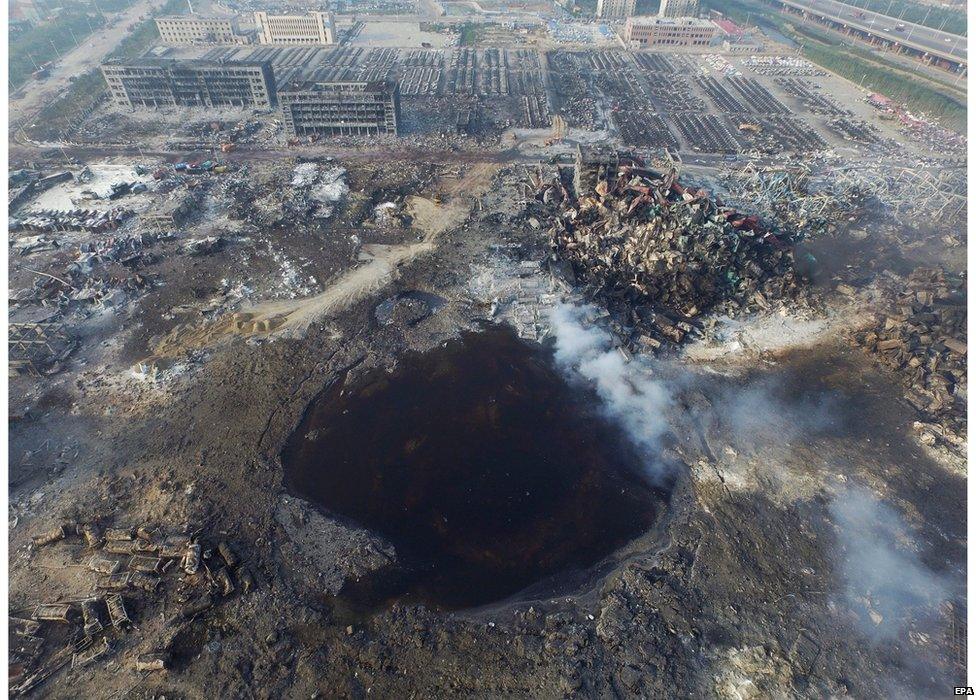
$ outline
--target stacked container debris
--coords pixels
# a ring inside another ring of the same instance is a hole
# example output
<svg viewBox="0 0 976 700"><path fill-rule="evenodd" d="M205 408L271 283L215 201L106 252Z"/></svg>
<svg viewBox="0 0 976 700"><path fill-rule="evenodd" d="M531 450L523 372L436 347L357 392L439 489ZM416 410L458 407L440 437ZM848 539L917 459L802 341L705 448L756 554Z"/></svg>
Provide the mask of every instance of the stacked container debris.
<svg viewBox="0 0 976 700"><path fill-rule="evenodd" d="M919 418L914 427L921 435L923 442L965 449L967 376L966 365L967 341L967 299L964 280L950 281L942 270L918 268L897 288L888 290L885 308L876 314L870 327L853 334L853 342L871 352L879 363L895 371L905 386L905 398L918 412Z"/></svg>
<svg viewBox="0 0 976 700"><path fill-rule="evenodd" d="M589 294L623 317L619 325L632 328L638 344L655 348L667 341L679 343L695 329L696 319L709 310L733 313L741 309L767 309L776 298L793 297L798 285L791 239L763 228L756 217L744 215L711 199L705 191L684 187L673 172L661 174L616 156L595 169L582 152L576 171L588 175L577 179L578 198L564 197L551 231L551 243L556 256L569 262L577 279L585 284ZM538 195L544 202L557 200L550 194L551 186L543 188Z"/></svg>
<svg viewBox="0 0 976 700"><path fill-rule="evenodd" d="M134 213L131 209L119 207L103 211L83 209L77 209L66 211L45 210L33 213L23 218L11 219L8 225L9 230L20 230L44 232L82 230L90 232L100 232L117 229Z"/></svg>
<svg viewBox="0 0 976 700"><path fill-rule="evenodd" d="M240 551L224 540L203 537L201 532L190 534L165 534L161 527L104 527L98 522L79 523L66 522L31 537L34 549L68 542L80 556L70 565L89 570L91 587L72 598L30 606L29 617L10 617L12 643L10 681L12 697L31 693L65 667L80 668L117 653L116 663L134 661L136 671L166 671L170 666L171 647L145 652L139 623L157 613L167 619L166 625L177 629L183 622L199 617L235 593L246 594L253 590L257 582ZM136 656L130 652L135 646L144 652Z"/></svg>

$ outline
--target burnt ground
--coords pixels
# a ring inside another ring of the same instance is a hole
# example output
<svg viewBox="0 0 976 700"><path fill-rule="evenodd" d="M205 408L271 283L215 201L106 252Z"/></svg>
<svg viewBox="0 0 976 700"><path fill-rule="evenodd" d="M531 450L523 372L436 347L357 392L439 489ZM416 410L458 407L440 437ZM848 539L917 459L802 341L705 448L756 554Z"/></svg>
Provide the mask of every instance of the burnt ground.
<svg viewBox="0 0 976 700"><path fill-rule="evenodd" d="M400 265L393 280L304 326L271 336L217 334L185 357L187 372L138 389L117 378L178 321L140 332L137 320L104 331L112 345L85 346L63 372L49 379L18 377L11 382L10 489L10 611L21 616L37 602L87 595L89 577L76 539L32 549L30 537L63 521L158 525L171 534L205 529L211 538L230 541L256 579L254 590L234 593L204 612L176 617L173 590L131 595L135 631L113 637L111 654L82 668L65 670L32 693L39 697L286 697L593 696L694 697L934 695L964 679L954 621L965 608L965 478L952 456L919 445L896 379L842 339L852 314L835 314L817 335L762 348L728 349L716 363L674 358L657 369L674 400L662 409L669 425L661 456L677 468L666 507L648 530L585 571L500 601L448 611L407 600L365 607L343 593L397 572L398 554L389 541L340 514L319 510L287 492L280 455L314 399L341 381L351 388L376 371L393 369L408 352L422 352L479 327L490 315L490 298L472 292L472 280L499 261L492 244L522 242L522 258L540 261L546 252L544 236L513 212L519 174L506 171L463 225L443 231L430 252ZM434 293L446 303L420 321L378 322L375 307L397 291ZM195 284L211 287L225 263L215 255L198 262L205 270L181 269L180 295L152 298L160 306L193 302ZM858 588L891 566L913 573L938 599L896 586ZM840 506L853 493L861 510L874 508L897 523L876 537ZM161 647L172 656L167 672L137 672L135 657ZM449 195L460 202L475 196L459 187ZM143 299L134 317L154 315Z"/></svg>

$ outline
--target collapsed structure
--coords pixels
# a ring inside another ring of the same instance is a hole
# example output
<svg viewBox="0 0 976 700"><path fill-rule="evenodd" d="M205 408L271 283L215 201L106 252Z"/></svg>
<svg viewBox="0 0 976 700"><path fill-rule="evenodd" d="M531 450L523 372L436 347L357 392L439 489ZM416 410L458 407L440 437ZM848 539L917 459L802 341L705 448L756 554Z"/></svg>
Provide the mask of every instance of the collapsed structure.
<svg viewBox="0 0 976 700"><path fill-rule="evenodd" d="M585 285L589 296L600 298L620 319L621 326L634 328L638 343L655 349L665 341L678 343L695 330L695 319L711 309L732 312L747 307L768 309L774 299L792 296L798 287L791 239L764 228L755 216L746 216L711 199L706 191L682 186L673 170L664 174L646 168L637 158L580 148L577 157L576 198L560 185L550 184L539 193L544 202L561 200L560 213L554 219L550 240L555 254L570 264L575 277Z"/></svg>
<svg viewBox="0 0 976 700"><path fill-rule="evenodd" d="M816 173L806 164L792 164L788 167L759 167L751 163L745 167L729 171L725 176L725 183L736 200L747 202L752 210L784 227L811 233L830 231L836 227L835 221L853 221L872 214L888 214L896 220L916 219L951 227L964 226L966 218L966 172L964 167L912 168L885 163L846 165L830 168L828 172Z"/></svg>

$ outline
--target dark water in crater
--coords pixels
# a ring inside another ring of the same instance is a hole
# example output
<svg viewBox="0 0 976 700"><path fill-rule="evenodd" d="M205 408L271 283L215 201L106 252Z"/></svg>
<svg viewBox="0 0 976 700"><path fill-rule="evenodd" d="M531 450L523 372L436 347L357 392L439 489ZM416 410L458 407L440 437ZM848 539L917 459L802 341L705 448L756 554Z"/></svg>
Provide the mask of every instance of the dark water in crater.
<svg viewBox="0 0 976 700"><path fill-rule="evenodd" d="M599 402L591 392L568 384L552 364L550 351L523 342L508 330L492 328L423 354L408 356L393 374L375 373L356 387L329 389L315 400L282 454L289 491L383 535L397 547L404 570L373 586L366 597L414 600L446 608L470 607L506 598L541 580L585 570L652 526L666 501L666 494L648 485L640 475L642 462L620 429L599 415Z"/></svg>

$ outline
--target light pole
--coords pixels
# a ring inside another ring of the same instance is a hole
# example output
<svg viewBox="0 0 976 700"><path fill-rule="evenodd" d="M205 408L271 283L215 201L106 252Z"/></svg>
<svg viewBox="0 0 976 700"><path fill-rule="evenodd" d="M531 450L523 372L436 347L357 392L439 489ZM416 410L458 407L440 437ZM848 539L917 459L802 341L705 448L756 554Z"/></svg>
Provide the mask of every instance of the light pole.
<svg viewBox="0 0 976 700"><path fill-rule="evenodd" d="M963 37L957 36L949 52L952 55L954 55L960 39Z"/></svg>
<svg viewBox="0 0 976 700"><path fill-rule="evenodd" d="M931 11L932 7L931 4L928 8L926 13L919 25L923 25L927 19ZM919 26L912 22L912 26L906 38L910 40L915 27Z"/></svg>
<svg viewBox="0 0 976 700"><path fill-rule="evenodd" d="M59 60L61 59L61 55L53 41L53 39L49 40L57 55Z"/></svg>

